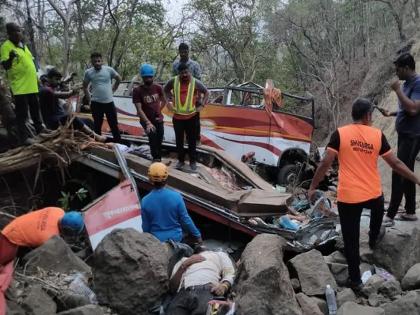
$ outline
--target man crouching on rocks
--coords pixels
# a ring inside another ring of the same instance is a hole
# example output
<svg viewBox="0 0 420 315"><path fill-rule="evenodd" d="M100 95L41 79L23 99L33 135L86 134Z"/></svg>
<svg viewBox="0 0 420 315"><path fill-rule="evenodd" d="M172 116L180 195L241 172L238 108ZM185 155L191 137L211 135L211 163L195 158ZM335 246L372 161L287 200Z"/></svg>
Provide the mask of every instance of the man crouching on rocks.
<svg viewBox="0 0 420 315"><path fill-rule="evenodd" d="M339 172L337 196L338 204L338 209L344 244L344 250L348 265L349 273L349 279L348 286L357 291L361 289L360 261L359 244L361 212L364 208L371 209L369 239L369 248L374 249L379 239L380 229L384 213L384 201L378 165L378 157L381 156L394 171L420 186L420 179L401 161L393 154L385 136L379 129L372 127L372 112L374 108L372 103L366 99L359 98L352 104L352 113L353 123L337 129L331 136L330 142L327 146L327 154L317 169L308 192L309 198L312 199L316 188L337 156L339 163Z"/></svg>
<svg viewBox="0 0 420 315"><path fill-rule="evenodd" d="M219 251L212 251L208 250L203 246L199 246L195 254L188 258L182 258L174 267L170 281L170 288L172 292L178 292L170 304L167 313L173 315L206 315L208 304L215 296L224 296L228 292L232 285L235 277L235 269L232 261L226 253Z"/></svg>
<svg viewBox="0 0 420 315"><path fill-rule="evenodd" d="M18 217L10 222L0 233L0 315L6 314L6 303L4 295L12 279L13 269L13 261L17 254L19 247L35 248L42 245L54 236L59 235L65 239L77 235L83 231L84 226L84 222L80 213L76 211L70 211L66 213L60 208L52 207L48 207L40 210L33 211Z"/></svg>

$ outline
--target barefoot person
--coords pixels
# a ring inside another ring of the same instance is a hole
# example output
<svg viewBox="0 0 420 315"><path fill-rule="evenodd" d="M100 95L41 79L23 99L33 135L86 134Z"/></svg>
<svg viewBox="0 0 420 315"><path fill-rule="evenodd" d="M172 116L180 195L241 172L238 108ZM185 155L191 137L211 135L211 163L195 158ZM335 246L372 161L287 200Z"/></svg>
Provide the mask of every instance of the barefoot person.
<svg viewBox="0 0 420 315"><path fill-rule="evenodd" d="M420 185L420 179L401 161L393 154L385 136L379 129L372 127L372 118L373 104L366 99L360 98L353 103L352 110L353 123L339 128L332 135L326 151L326 155L320 164L313 178L308 194L312 198L318 185L333 162L338 156L339 172L337 196L339 214L344 244L344 250L349 269L349 287L359 290L361 286L359 242L361 212L364 208L371 209L369 239L369 248L374 249L377 243L384 212L384 201L378 165L378 159L380 155L393 170L408 180Z"/></svg>

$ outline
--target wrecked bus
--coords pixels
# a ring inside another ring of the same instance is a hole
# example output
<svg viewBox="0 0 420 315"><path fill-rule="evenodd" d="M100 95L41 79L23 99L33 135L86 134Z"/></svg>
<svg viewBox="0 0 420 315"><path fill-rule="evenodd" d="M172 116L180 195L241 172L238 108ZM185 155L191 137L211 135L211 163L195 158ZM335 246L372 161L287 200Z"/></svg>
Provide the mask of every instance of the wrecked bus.
<svg viewBox="0 0 420 315"><path fill-rule="evenodd" d="M209 102L200 114L201 120L201 143L225 151L236 159L249 162L249 159L255 167L267 168L270 174L274 174L274 181L281 185L287 185L295 181L299 174L301 167L307 160L310 153L312 137L314 126L314 100L312 96L304 97L285 93L275 89L271 81L268 79L265 87L249 82L238 85L229 84L224 87L209 89L210 95ZM133 80L129 82L122 82L114 95L114 101L117 109L120 132L128 135L141 137L145 135L144 131L139 122L135 106L132 102L131 92L138 82ZM163 111L165 128L164 140L171 143L175 143L175 135L172 123L172 114L166 107ZM109 132L109 128L105 121L102 131ZM88 118L91 114L85 113L77 113L83 117Z"/></svg>

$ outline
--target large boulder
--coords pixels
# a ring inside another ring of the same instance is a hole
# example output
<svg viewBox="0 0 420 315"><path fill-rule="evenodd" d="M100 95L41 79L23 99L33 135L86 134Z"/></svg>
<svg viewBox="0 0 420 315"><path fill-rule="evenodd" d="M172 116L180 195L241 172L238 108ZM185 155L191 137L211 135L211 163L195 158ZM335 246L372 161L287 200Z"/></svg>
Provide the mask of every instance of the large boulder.
<svg viewBox="0 0 420 315"><path fill-rule="evenodd" d="M52 271L62 273L69 274L73 271L77 271L87 273L91 273L91 268L82 260L76 256L64 240L58 236L54 236L44 244L25 255L23 260L26 267L26 272L35 272L38 267L48 271Z"/></svg>
<svg viewBox="0 0 420 315"><path fill-rule="evenodd" d="M364 306L357 304L354 302L345 302L339 309L337 313L337 315L385 315L384 309L375 307Z"/></svg>
<svg viewBox="0 0 420 315"><path fill-rule="evenodd" d="M127 315L143 314L147 314L149 309L159 303L163 294L168 290L168 256L166 247L156 238L150 234L146 233L140 233L132 228L128 229L118 229L113 231L104 238L99 244L94 253L93 271L94 279L94 290L100 304L108 305L119 313Z"/></svg>
<svg viewBox="0 0 420 315"><path fill-rule="evenodd" d="M297 274L301 285L302 292L309 296L318 295L324 295L326 286L329 285L336 290L337 284L322 255L319 251L314 249L308 252L300 254L291 259L290 262Z"/></svg>
<svg viewBox="0 0 420 315"><path fill-rule="evenodd" d="M259 314L286 315L297 315L302 313L297 303L290 279L288 270L283 261L283 251L287 242L280 236L269 234L260 234L253 239L246 247L242 254L237 276L237 284L235 285L237 310L236 314L240 315Z"/></svg>
<svg viewBox="0 0 420 315"><path fill-rule="evenodd" d="M55 303L51 297L39 286L35 285L28 287L24 293L24 297L21 304L22 309L24 310L26 315L43 315L56 314L57 307Z"/></svg>
<svg viewBox="0 0 420 315"><path fill-rule="evenodd" d="M361 228L361 259L369 263L384 267L388 271L392 274L400 281L411 267L420 261L420 238L420 220L415 222L399 221L395 221L395 226L391 228L387 228L383 240L379 242L376 248L373 252L368 248L368 228Z"/></svg>
<svg viewBox="0 0 420 315"><path fill-rule="evenodd" d="M104 313L104 311L102 307L95 305L86 305L77 308L58 313L60 315L103 315Z"/></svg>
<svg viewBox="0 0 420 315"><path fill-rule="evenodd" d="M420 314L420 293L411 290L408 294L392 302L393 303L386 304L382 306L385 310L385 315L393 315L397 314L406 315L416 315Z"/></svg>
<svg viewBox="0 0 420 315"><path fill-rule="evenodd" d="M403 290L412 290L420 288L420 263L416 263L418 264L413 265L407 272L403 278L401 284Z"/></svg>

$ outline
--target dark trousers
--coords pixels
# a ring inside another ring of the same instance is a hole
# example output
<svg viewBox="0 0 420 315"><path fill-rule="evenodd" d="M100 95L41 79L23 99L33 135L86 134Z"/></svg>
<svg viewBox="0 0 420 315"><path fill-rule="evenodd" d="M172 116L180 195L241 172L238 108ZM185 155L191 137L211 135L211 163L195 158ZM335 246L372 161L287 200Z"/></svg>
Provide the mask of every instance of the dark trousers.
<svg viewBox="0 0 420 315"><path fill-rule="evenodd" d="M196 154L197 132L196 132L198 116L196 115L191 118L185 120L177 119L173 118L173 124L175 133L178 158L179 161L184 162L185 158L184 141L184 136L185 134L187 139L188 145L188 152L190 164L192 162L196 162Z"/></svg>
<svg viewBox="0 0 420 315"><path fill-rule="evenodd" d="M200 112L197 112L196 117L196 129L197 141L201 141L201 129L200 116Z"/></svg>
<svg viewBox="0 0 420 315"><path fill-rule="evenodd" d="M121 139L120 132L118 126L117 114L114 102L106 103L102 103L91 101L91 107L92 115L94 122L94 130L97 134L101 135L101 131L103 122L104 115L106 116L108 124L111 130L113 137L114 141L119 142Z"/></svg>
<svg viewBox="0 0 420 315"><path fill-rule="evenodd" d="M392 187L391 198L388 210L387 211L387 217L394 218L398 211L403 195L405 198L405 209L407 214L415 214L416 204L415 196L416 194L416 184L406 179L394 172L392 174ZM398 148L397 157L412 171L414 171L416 157L420 149L420 137L411 137L402 135L398 135Z"/></svg>
<svg viewBox="0 0 420 315"><path fill-rule="evenodd" d="M360 254L359 249L360 227L360 222L362 211L365 208L371 210L370 224L369 239L375 241L379 234L382 222L384 211L384 198L383 196L360 203L352 204L348 203L338 202L338 209L344 244L344 250L348 265L349 275L350 280L356 283L361 281L360 268Z"/></svg>
<svg viewBox="0 0 420 315"><path fill-rule="evenodd" d="M16 120L18 127L20 139L23 143L29 136L28 129L27 131L26 123L28 119L28 109L36 131L38 134L43 128L41 119L39 102L37 93L32 93L34 94L14 95L13 98L15 106Z"/></svg>
<svg viewBox="0 0 420 315"><path fill-rule="evenodd" d="M161 151L164 133L164 126L163 122L152 122L156 130L147 134L149 142L151 153L153 160L160 160L162 156L161 155ZM146 125L142 123L143 129L146 130Z"/></svg>
<svg viewBox="0 0 420 315"><path fill-rule="evenodd" d="M182 289L179 291L171 302L167 311L167 314L174 315L206 315L208 304L208 302L213 299L213 295L210 291L212 286L208 285L207 285L190 288Z"/></svg>

